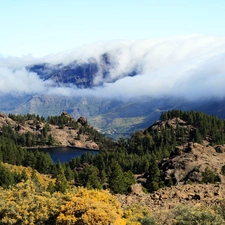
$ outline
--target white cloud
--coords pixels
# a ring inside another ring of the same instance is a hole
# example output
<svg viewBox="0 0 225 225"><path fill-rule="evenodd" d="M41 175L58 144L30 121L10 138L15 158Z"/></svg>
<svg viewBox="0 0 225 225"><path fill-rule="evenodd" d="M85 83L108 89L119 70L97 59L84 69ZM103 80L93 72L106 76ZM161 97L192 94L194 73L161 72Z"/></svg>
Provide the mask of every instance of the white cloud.
<svg viewBox="0 0 225 225"><path fill-rule="evenodd" d="M21 93L29 94L40 93L44 93L49 86L52 86L53 82L49 81L44 81L40 79L37 75L38 74L28 72L25 68L18 69L14 70L9 68L2 68L1 66L0 71L0 93L5 93L7 94L12 93L16 94Z"/></svg>
<svg viewBox="0 0 225 225"><path fill-rule="evenodd" d="M160 39L155 39L135 41L121 41L99 42L94 44L81 47L77 49L47 56L43 58L36 59L30 56L22 58L6 58L0 57L0 88L1 92L6 93L13 91L28 93L42 93L55 94L69 96L88 96L105 97L130 98L146 95L154 97L171 96L175 96L187 98L192 100L200 98L221 97L225 97L225 37L208 37L197 35L191 35L189 36L175 37ZM79 62L86 62L91 58L100 63L100 56L105 53L108 53L113 66L110 70L110 76L105 79L99 72L94 82L104 82L103 87L85 90L78 89L74 86L62 87L56 87L53 83L41 80L36 74L27 72L23 67L30 64L46 62L55 64L60 63L67 64L75 60ZM125 76L135 70L140 74L133 77L127 77ZM118 79L116 82L112 83L114 79Z"/></svg>

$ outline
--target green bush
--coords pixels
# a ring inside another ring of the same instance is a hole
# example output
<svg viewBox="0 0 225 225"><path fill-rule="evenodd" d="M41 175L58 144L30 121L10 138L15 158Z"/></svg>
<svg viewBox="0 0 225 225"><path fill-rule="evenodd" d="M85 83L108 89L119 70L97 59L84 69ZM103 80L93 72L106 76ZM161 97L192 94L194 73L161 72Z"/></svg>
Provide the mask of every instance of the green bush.
<svg viewBox="0 0 225 225"><path fill-rule="evenodd" d="M222 199L216 207L215 206L215 210L225 221L225 199L223 199L223 201Z"/></svg>
<svg viewBox="0 0 225 225"><path fill-rule="evenodd" d="M205 169L205 172L202 172L202 182L205 183L214 183L218 181L219 181L219 180L218 176L215 175L212 170L210 170L207 166Z"/></svg>
<svg viewBox="0 0 225 225"><path fill-rule="evenodd" d="M225 224L225 222L220 214L217 213L213 210L209 208L199 208L192 206L186 206L180 205L173 210L174 216L173 224L180 225L220 225Z"/></svg>
<svg viewBox="0 0 225 225"><path fill-rule="evenodd" d="M155 222L154 218L150 217L147 217L147 216L143 218L139 218L138 221L141 225L157 225L156 220Z"/></svg>

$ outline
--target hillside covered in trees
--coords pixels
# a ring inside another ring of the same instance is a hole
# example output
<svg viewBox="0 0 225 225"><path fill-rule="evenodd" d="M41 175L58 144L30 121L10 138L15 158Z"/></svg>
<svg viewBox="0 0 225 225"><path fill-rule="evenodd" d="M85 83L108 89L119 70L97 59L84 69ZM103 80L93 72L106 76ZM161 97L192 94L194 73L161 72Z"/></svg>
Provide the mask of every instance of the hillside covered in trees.
<svg viewBox="0 0 225 225"><path fill-rule="evenodd" d="M88 124L86 118L81 117L77 120L71 117L68 113L64 112L59 116L50 116L46 119L37 115L33 114L19 115L10 114L7 116L1 113L0 114L0 127L2 136L8 137L16 144L23 147L36 147L59 146L65 146L69 145L72 146L92 148L99 149L99 145L101 145L101 140L103 136L95 129Z"/></svg>
<svg viewBox="0 0 225 225"><path fill-rule="evenodd" d="M84 197L92 201L90 195L98 195L97 200L108 202L100 199L111 198L109 191L113 194L130 194L131 186L136 183L140 184L144 192L154 192L161 188L169 187L182 184L223 182L225 171L224 153L225 149L225 121L213 116L206 115L201 112L173 110L161 114L160 120L156 122L145 130L136 132L126 139L120 139L116 141L106 138L88 125L85 119L74 120L66 113L46 119L33 115L18 116L12 115L7 116L7 124L0 125L0 184L4 190L10 190L9 198L12 202L20 201L10 195L21 187L21 197L25 186L37 190L38 196L32 197L42 201L40 195L45 197L47 202L55 201L54 196L59 195L59 202L53 204L56 208L42 219L32 219L36 221L55 221L51 224L97 224L95 223L81 222L90 217L97 222L111 211L96 212L97 208L80 209ZM58 130L69 129L78 131L74 139L81 139L81 135L88 135L88 141L93 140L98 144L99 150L98 154L85 153L80 157L73 158L68 162L54 164L49 154L45 154L36 150L25 150L27 146L35 146L52 143L57 143L50 131L56 125ZM99 222L99 224L132 224L128 223L137 208L128 215L124 212L118 212L119 208L112 208L116 213L113 217L113 222ZM149 213L146 217L142 214L134 218L133 224L154 224L153 218ZM7 221L8 215L10 219L17 217L6 210L11 207L6 204L0 211L0 217L3 221ZM29 122L31 124L42 124L39 129L32 132L24 126ZM50 178L44 185L36 175L40 173ZM14 170L7 165L25 166L20 171ZM190 167L192 160L197 165L205 165L202 167ZM81 197L80 203L72 196L76 194ZM199 211L199 216L210 211ZM92 213L96 216L91 217L88 213ZM24 168L31 168L29 172ZM153 222L144 223L144 220ZM90 202L94 205L100 203ZM77 212L71 211L73 207ZM24 196L30 194L24 192ZM42 206L47 209L48 205ZM221 215L220 222L223 220ZM178 162L182 162L181 166Z"/></svg>
<svg viewBox="0 0 225 225"><path fill-rule="evenodd" d="M63 163L63 165L68 181L74 180L76 186L82 186L92 188L108 188L114 193L127 193L131 184L136 182L134 175L142 176L142 184L146 191L151 192L161 187L175 185L177 181L172 178L167 179L161 170L163 160L176 155L179 148L190 148L191 143L197 143L206 147L209 146L215 147L215 151L222 154L225 141L225 121L199 112L190 111L185 113L179 110L174 110L161 114L161 118L145 130L136 132L127 139L120 139L116 141L106 138L94 129L88 125L86 120L75 120L65 113L60 116L49 117L46 122L44 118L32 115L19 116L9 115L8 124L1 125L0 160L3 162L18 165L28 166L44 174L49 174L56 176L57 166L52 161L50 155L42 152L26 150L25 146L36 146L49 143L50 138L54 144L54 136L50 133L53 126L58 126L58 130L69 129L75 129L77 132L75 139L82 135L88 135L88 140L93 140L99 145L99 151L97 155L86 152L80 157L73 158L69 162ZM31 123L42 124L42 128L33 132L24 129L21 134L22 125L10 122L18 121L22 124ZM214 176L219 180L218 173ZM211 171L210 164L207 169ZM223 165L221 163L221 171Z"/></svg>

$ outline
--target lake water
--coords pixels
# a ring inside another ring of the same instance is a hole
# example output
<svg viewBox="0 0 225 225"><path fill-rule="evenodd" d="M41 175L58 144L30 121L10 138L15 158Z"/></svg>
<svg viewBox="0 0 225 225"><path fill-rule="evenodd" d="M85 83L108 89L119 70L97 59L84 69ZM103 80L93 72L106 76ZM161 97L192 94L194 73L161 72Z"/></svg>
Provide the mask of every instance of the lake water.
<svg viewBox="0 0 225 225"><path fill-rule="evenodd" d="M70 160L71 159L75 157L82 156L83 153L85 152L89 152L94 154L95 156L98 152L99 151L95 151L86 149L77 148L63 147L56 147L54 148L42 148L44 149L39 148L38 150L44 152L49 152L54 163L58 163L57 162L59 159L61 163L65 162L69 162Z"/></svg>

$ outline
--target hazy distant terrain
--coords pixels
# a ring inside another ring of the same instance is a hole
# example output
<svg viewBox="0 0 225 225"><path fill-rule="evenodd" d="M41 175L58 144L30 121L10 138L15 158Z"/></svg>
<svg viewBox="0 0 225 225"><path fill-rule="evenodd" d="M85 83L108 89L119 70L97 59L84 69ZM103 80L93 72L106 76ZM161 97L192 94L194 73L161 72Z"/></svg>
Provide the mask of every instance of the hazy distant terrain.
<svg viewBox="0 0 225 225"><path fill-rule="evenodd" d="M159 118L160 113L169 109L198 110L224 118L225 70L224 60L225 56L225 38L209 37L196 35L170 38L142 40L143 41L122 41L100 42L69 51L47 56L39 59L30 57L17 58L13 57L6 58L0 57L0 111L7 113L33 113L45 116L52 115L60 115L62 111L66 111L76 118L80 116L85 116L91 124L102 131L115 136L129 134L137 129L142 129Z"/></svg>

